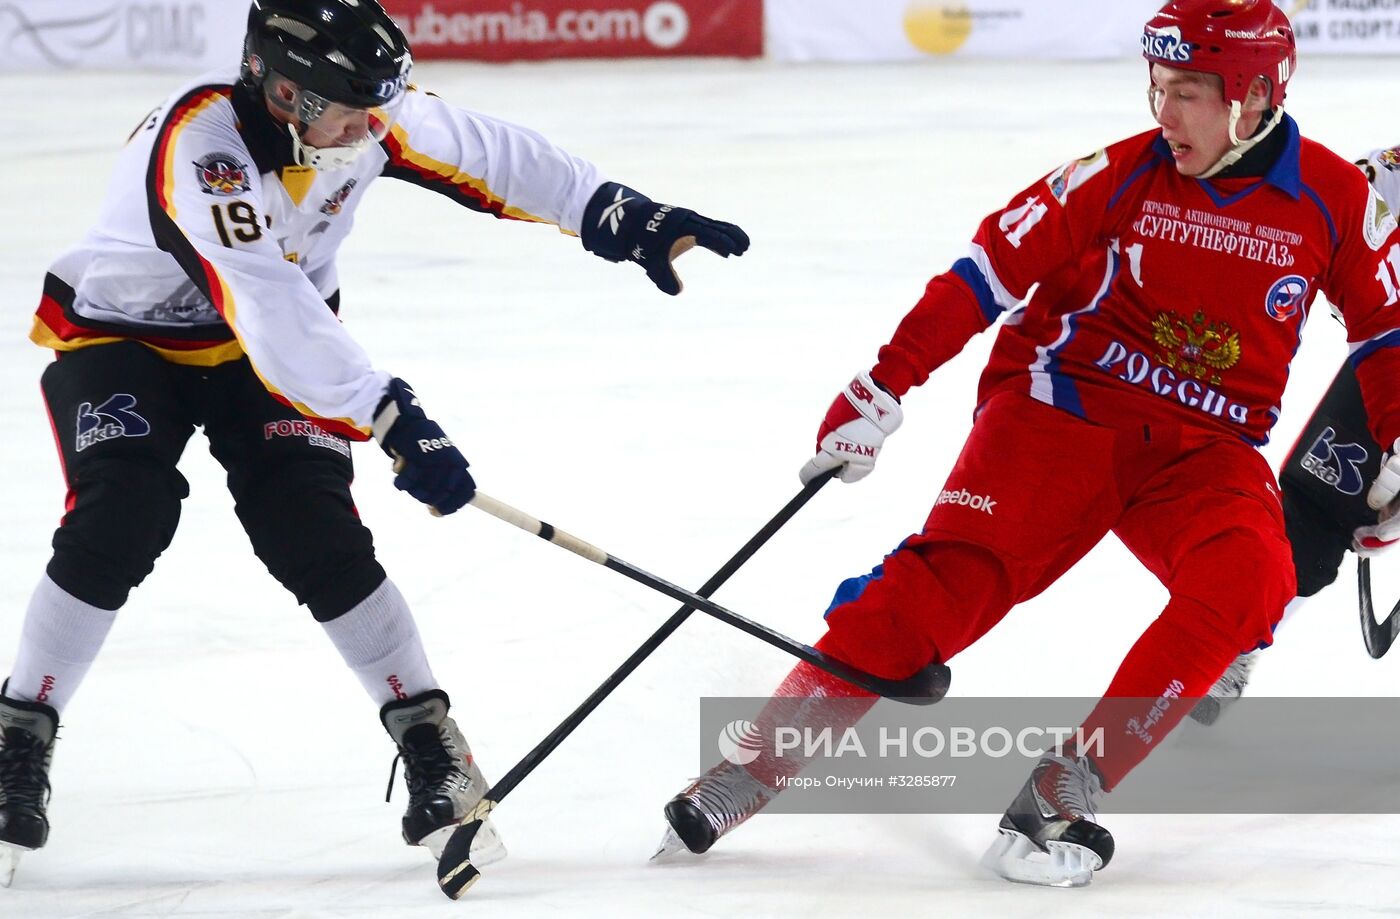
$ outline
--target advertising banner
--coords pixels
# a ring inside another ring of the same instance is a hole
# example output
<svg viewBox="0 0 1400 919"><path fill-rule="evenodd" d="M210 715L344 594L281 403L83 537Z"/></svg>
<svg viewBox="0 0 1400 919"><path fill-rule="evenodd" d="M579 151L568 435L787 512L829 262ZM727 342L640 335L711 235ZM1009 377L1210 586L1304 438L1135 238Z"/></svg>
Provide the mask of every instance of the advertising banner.
<svg viewBox="0 0 1400 919"><path fill-rule="evenodd" d="M839 0L767 0L768 53L775 59L790 61L865 61L912 60L930 57L965 56L1037 59L1111 58L1137 53L1143 23L1161 4L1161 0L1077 0L1071 3L1036 0L865 0L858 4Z"/></svg>
<svg viewBox="0 0 1400 919"><path fill-rule="evenodd" d="M489 61L533 60L559 58L608 58L706 55L754 58L763 55L763 0L385 0L385 7L404 30L417 59L459 59Z"/></svg>
<svg viewBox="0 0 1400 919"><path fill-rule="evenodd" d="M1068 3L1045 0L864 0L860 4L839 0L767 0L768 54L775 59L787 61L889 61L954 56L1018 59L1070 59L1109 58L1137 55L1142 26L1164 0L1077 0ZM1400 50L1400 0L1277 0L1279 6L1293 21L1301 54L1360 54L1391 55Z"/></svg>
<svg viewBox="0 0 1400 919"><path fill-rule="evenodd" d="M0 0L0 70L27 70L84 68L115 69L182 69L196 72L222 66L235 66L239 58L249 4L239 0Z"/></svg>
<svg viewBox="0 0 1400 919"><path fill-rule="evenodd" d="M1400 0L1282 0L1279 4L1293 21L1301 54L1350 54L1393 55L1400 51Z"/></svg>
<svg viewBox="0 0 1400 919"><path fill-rule="evenodd" d="M1135 57L1142 24L1160 6L1158 0L835 0L383 0L408 35L417 58L495 61L707 55L745 57L769 56L780 61L889 61L961 56L1029 60ZM229 65L239 54L249 0L0 0L0 71L85 68L205 70ZM1387 56L1400 52L1400 0L1276 0L1295 24L1301 55L1360 54Z"/></svg>

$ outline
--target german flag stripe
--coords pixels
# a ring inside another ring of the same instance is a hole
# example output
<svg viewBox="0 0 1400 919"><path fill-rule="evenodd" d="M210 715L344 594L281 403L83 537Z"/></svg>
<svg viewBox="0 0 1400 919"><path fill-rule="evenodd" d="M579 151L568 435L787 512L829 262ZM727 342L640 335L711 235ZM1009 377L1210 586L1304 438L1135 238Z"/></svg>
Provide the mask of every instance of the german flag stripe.
<svg viewBox="0 0 1400 919"><path fill-rule="evenodd" d="M186 326L179 325L159 327L159 335L146 335L158 330L128 322L99 320L78 315L74 309L76 294L72 287L50 272L45 276L40 304L36 313L63 341L78 337L113 336L120 338L146 338L170 348L201 347L233 341L233 332L224 323Z"/></svg>
<svg viewBox="0 0 1400 919"><path fill-rule="evenodd" d="M173 256L188 276L227 321L226 309L232 303L227 288L215 269L203 258L178 225L174 199L176 159L174 154L180 134L192 121L209 108L230 98L233 87L221 85L198 87L192 90L173 106L162 125L154 145L148 170L149 212L153 235L159 247Z"/></svg>
<svg viewBox="0 0 1400 919"><path fill-rule="evenodd" d="M91 334L71 326L58 329L53 328L40 316L35 314L29 338L36 344L60 352L73 351L88 347L130 340L138 342L155 351L164 359L174 364L209 367L237 360L245 355L237 341L214 342L203 344L181 340L175 341L137 335L113 335L99 332Z"/></svg>
<svg viewBox="0 0 1400 919"><path fill-rule="evenodd" d="M166 337L145 334L142 329L105 324L87 325L72 313L73 292L67 285L50 275L46 280L45 289L32 324L30 339L38 345L57 351L71 351L86 347L128 340L136 340L156 351L172 363L201 366L211 366L243 357L242 347L228 333L199 339L189 335Z"/></svg>
<svg viewBox="0 0 1400 919"><path fill-rule="evenodd" d="M176 170L181 165L174 153L181 133L194 120L211 107L229 99L233 89L227 85L196 87L176 103L162 125L154 146L148 171L149 209L153 235L159 247L173 256L188 276L208 299L237 338L236 308L231 291L212 263L202 256L177 223L174 196ZM255 373L274 397L309 418L315 419L324 429L358 440L368 439L369 429L357 426L347 418L323 418L306 405L290 400L268 381L250 361Z"/></svg>
<svg viewBox="0 0 1400 919"><path fill-rule="evenodd" d="M382 143L391 160L383 169L383 175L409 182L439 193L473 210L500 218L550 224L555 222L507 205L505 200L493 194L484 181L461 171L457 166L434 159L412 148L406 131L399 125L395 125Z"/></svg>

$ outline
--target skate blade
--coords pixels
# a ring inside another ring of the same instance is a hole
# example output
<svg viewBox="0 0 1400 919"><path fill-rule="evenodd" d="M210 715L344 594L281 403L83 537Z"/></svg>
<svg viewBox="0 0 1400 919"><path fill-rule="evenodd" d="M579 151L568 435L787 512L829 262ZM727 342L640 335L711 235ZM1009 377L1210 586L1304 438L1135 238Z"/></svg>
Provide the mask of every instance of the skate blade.
<svg viewBox="0 0 1400 919"><path fill-rule="evenodd" d="M1025 834L999 827L998 836L983 858L983 863L995 873L1009 881L1040 886L1067 888L1086 887L1092 880L1094 871L1102 867L1102 860L1090 849L1076 844L1052 841L1046 844L1047 851L1041 851Z"/></svg>
<svg viewBox="0 0 1400 919"><path fill-rule="evenodd" d="M11 886L22 855L33 850L4 843L0 843L0 887L7 888Z"/></svg>
<svg viewBox="0 0 1400 919"><path fill-rule="evenodd" d="M689 850L674 830L668 825L664 835L658 847L648 861L667 861L683 852L689 854Z"/></svg>
<svg viewBox="0 0 1400 919"><path fill-rule="evenodd" d="M504 859L508 853L491 820L487 819L482 824L472 841L470 853L470 862L479 868L488 866ZM457 825L451 825L437 830L420 840L418 844L427 848L435 860L439 860L446 845Z"/></svg>

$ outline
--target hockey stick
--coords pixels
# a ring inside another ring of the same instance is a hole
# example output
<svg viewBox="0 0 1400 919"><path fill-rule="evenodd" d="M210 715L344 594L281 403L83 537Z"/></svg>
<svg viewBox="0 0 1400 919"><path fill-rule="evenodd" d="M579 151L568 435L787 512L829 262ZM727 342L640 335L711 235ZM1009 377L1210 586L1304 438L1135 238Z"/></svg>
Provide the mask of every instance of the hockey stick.
<svg viewBox="0 0 1400 919"><path fill-rule="evenodd" d="M468 504L597 564L604 566L671 598L687 604L822 670L876 695L916 705L928 705L940 700L947 690L947 668L933 665L906 679L892 680L880 677L834 659L807 645L799 642L609 554L592 545L489 496L477 491Z"/></svg>
<svg viewBox="0 0 1400 919"><path fill-rule="evenodd" d="M1361 627L1366 650L1373 659L1379 659L1387 653L1400 630L1400 600L1395 605L1384 619L1378 622L1375 617L1372 596L1369 558L1358 558L1358 589Z"/></svg>
<svg viewBox="0 0 1400 919"><path fill-rule="evenodd" d="M484 820L501 801L554 751L619 685L689 617L695 608L688 604L682 606L641 645L586 699L491 788L468 817L454 830L441 855L438 868L439 884L446 895L453 899L459 899L480 875L470 860L471 845ZM706 598L724 583L840 470L834 469L814 479L788 503L695 593Z"/></svg>

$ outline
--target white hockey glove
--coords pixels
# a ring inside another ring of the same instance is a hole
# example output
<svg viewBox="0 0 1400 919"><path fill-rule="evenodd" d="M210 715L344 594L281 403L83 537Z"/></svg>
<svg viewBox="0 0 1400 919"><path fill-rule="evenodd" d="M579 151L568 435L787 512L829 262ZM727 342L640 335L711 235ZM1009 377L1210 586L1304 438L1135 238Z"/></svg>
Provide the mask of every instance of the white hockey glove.
<svg viewBox="0 0 1400 919"><path fill-rule="evenodd" d="M840 466L844 467L839 476L843 482L855 482L872 472L885 437L898 429L902 422L902 412L898 400L875 383L868 372L860 372L833 402L820 427L817 437L817 454L800 469L800 478L804 485L824 471Z"/></svg>
<svg viewBox="0 0 1400 919"><path fill-rule="evenodd" d="M1400 539L1400 500L1396 500L1400 492L1400 439L1396 440L1390 453L1384 454L1379 472L1367 495L1368 505L1379 512L1378 524L1358 528L1354 531L1353 548L1359 556L1370 557L1380 554Z"/></svg>

